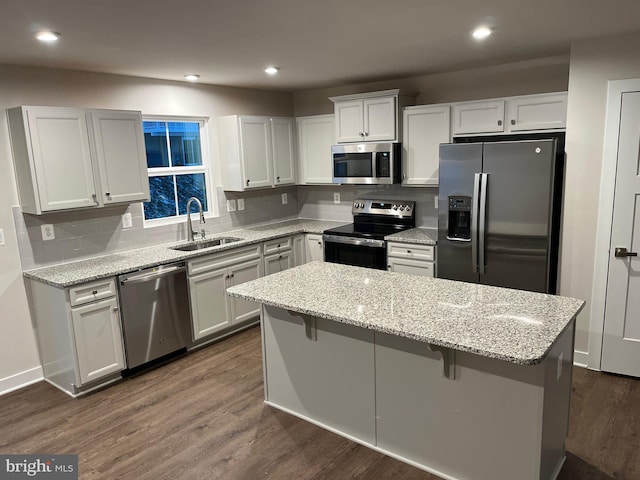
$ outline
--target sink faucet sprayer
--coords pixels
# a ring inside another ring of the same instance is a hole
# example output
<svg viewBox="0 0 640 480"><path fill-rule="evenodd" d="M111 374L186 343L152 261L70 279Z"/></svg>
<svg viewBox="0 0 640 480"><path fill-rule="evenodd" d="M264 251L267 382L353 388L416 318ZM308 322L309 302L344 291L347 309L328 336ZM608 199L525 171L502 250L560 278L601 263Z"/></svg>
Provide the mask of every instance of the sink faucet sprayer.
<svg viewBox="0 0 640 480"><path fill-rule="evenodd" d="M190 209L192 202L196 202L199 210L200 219L200 223L203 224L205 223L204 211L201 203L199 199L195 197L190 197L187 202L187 208L186 206L187 214L187 225L188 241L194 241L194 237L198 232L194 231L192 227L191 217L191 213ZM205 239L205 230L201 228L200 233L202 238Z"/></svg>

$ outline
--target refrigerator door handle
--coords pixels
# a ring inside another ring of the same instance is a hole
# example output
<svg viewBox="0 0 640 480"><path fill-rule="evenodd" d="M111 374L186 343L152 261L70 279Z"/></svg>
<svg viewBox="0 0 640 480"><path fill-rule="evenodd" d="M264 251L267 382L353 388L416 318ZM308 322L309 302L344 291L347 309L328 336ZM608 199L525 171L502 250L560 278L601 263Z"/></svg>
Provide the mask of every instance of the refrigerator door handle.
<svg viewBox="0 0 640 480"><path fill-rule="evenodd" d="M479 265L479 274L486 274L485 253L486 227L486 207L488 184L488 178L489 174L485 173L481 175L480 195L478 237Z"/></svg>
<svg viewBox="0 0 640 480"><path fill-rule="evenodd" d="M474 173L474 188L472 201L471 222L471 240L472 262L472 272L478 274L478 219L479 209L480 193L481 173Z"/></svg>

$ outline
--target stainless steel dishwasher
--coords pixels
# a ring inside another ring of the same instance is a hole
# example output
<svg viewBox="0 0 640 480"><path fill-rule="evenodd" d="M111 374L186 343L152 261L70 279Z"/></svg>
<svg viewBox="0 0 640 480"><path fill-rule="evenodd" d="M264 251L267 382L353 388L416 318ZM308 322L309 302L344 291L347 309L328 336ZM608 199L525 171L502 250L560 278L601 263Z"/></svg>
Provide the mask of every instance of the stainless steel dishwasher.
<svg viewBox="0 0 640 480"><path fill-rule="evenodd" d="M129 370L151 361L185 348L191 343L191 322L185 261L173 264L163 265L119 276L118 283L127 366Z"/></svg>

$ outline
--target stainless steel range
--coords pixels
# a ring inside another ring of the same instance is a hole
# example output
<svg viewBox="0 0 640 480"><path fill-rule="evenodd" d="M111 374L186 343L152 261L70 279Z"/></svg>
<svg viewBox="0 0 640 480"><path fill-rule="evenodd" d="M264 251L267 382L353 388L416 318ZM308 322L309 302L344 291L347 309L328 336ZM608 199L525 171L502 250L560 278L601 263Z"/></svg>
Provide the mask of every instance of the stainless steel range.
<svg viewBox="0 0 640 480"><path fill-rule="evenodd" d="M415 202L403 200L386 200L356 199L352 205L353 224L343 226L323 231L325 261L337 263L386 270L387 266L386 256L387 252L385 237L404 230L415 227Z"/></svg>

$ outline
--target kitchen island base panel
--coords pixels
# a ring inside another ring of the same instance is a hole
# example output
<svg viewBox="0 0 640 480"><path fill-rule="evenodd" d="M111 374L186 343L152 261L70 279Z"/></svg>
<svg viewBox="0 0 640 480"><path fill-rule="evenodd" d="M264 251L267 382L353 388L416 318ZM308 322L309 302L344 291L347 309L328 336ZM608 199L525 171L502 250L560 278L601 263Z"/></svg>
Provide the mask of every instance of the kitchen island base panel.
<svg viewBox="0 0 640 480"><path fill-rule="evenodd" d="M567 436L574 321L570 324L540 365L525 366L459 351L455 352L454 380L443 376L443 356L438 352L431 351L426 343L327 320L316 317L316 340L308 338L303 317L279 308L262 305L263 352L266 403L376 450L446 479L457 480L554 480L564 463L564 441Z"/></svg>

